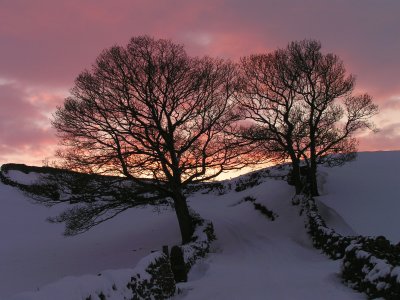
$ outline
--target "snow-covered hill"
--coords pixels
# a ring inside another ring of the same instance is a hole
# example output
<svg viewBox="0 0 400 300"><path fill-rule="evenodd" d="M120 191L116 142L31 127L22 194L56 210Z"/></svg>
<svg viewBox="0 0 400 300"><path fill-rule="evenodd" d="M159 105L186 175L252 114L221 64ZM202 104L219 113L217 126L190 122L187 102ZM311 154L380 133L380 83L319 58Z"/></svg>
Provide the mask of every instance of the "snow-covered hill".
<svg viewBox="0 0 400 300"><path fill-rule="evenodd" d="M313 247L304 228L303 218L299 216L299 208L290 204L294 190L285 181L274 177L265 177L260 184L239 192L232 189L223 195L213 192L206 194L199 190L189 198L189 204L201 215L214 223L217 240L213 243L212 253L191 270L188 283L178 284L182 292L175 299L365 299L364 295L355 292L342 284L338 275L340 262L329 259ZM163 245L171 245L179 243L178 227L173 211L168 210L156 212L150 207L143 209L132 209L82 235L71 237L62 237L62 225L48 224L45 219L64 209L60 207L48 208L32 204L19 190L0 183L0 299L6 299L12 295L35 289L69 275L96 274L106 269L133 268L140 258ZM340 232L348 234L359 233L366 235L382 234L396 242L400 239L399 232L400 218L395 218L400 206L398 197L400 193L396 171L400 166L400 152L361 153L357 161L340 168L321 170L323 186L320 209L328 223ZM253 203L243 200L249 196L278 215L274 222L253 208ZM22 181L29 182L29 177L15 170L13 176ZM241 178L224 182L225 186L234 186Z"/></svg>
<svg viewBox="0 0 400 300"><path fill-rule="evenodd" d="M321 168L322 193L320 199L324 204L331 208L345 220L356 233L363 235L384 235L395 244L400 243L400 151L390 151L386 152L375 152L359 153L357 160L340 167L334 168Z"/></svg>
<svg viewBox="0 0 400 300"><path fill-rule="evenodd" d="M64 226L60 224L51 224L46 221L47 217L56 215L65 208L61 206L50 208L34 204L21 192L17 189L0 183L0 300L19 292L35 290L41 286L69 275L97 274L107 269L133 268L140 259L148 254L153 250L160 250L162 245L174 245L180 242L179 228L174 212L169 210L157 212L151 207L129 210L81 235L70 237L63 237ZM29 182L29 177L18 171L12 171L14 178L19 178L21 182Z"/></svg>

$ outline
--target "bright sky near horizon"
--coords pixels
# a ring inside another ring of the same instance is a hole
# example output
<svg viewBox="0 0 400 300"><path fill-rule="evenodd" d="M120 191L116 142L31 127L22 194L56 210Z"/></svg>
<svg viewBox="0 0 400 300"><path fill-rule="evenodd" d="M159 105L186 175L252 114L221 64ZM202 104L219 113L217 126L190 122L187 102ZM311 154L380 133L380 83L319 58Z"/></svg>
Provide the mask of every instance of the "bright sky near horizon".
<svg viewBox="0 0 400 300"><path fill-rule="evenodd" d="M51 115L68 94L76 76L91 65L102 50L115 44L126 45L132 36L147 34L159 38L168 38L183 44L190 55L210 55L235 59L248 54L269 51L286 46L290 41L308 38L321 40L323 52L333 52L342 58L348 71L357 76L357 91L370 93L380 108L380 114L374 119L380 130L377 134L368 133L361 136L359 149L363 151L380 150L400 150L400 0L358 0L348 1L308 0L304 1L288 0L207 0L203 1L183 0L114 0L59 1L47 0L0 0L0 163L13 162L40 165L45 158L52 159L57 143L57 139L50 123Z"/></svg>

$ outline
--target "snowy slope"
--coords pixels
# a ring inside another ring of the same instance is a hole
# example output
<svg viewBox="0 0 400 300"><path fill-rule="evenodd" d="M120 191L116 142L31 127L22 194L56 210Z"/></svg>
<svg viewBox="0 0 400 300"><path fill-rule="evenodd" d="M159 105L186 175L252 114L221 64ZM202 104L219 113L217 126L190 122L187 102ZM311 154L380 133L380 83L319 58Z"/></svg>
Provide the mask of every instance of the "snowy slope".
<svg viewBox="0 0 400 300"><path fill-rule="evenodd" d="M4 299L9 296L20 292L33 290L45 284L50 283L68 275L97 274L105 269L133 268L140 259L148 254L153 250L160 250L163 245L172 245L181 243L178 225L174 211L164 211L159 214L151 208L129 210L85 233L74 237L66 237L62 235L64 229L62 224L51 224L45 221L47 217L56 215L63 207L57 207L49 208L33 204L17 189L0 183L0 299Z"/></svg>
<svg viewBox="0 0 400 300"><path fill-rule="evenodd" d="M277 299L364 299L365 297L342 285L338 276L339 262L332 261L314 249L304 229L303 219L299 215L299 208L291 205L290 201L293 191L284 181L269 180L254 188L238 193L233 192L215 199L201 195L191 198L191 204L202 216L213 221L218 239L215 243L214 253L193 269L189 275L189 282L179 285L183 291L182 295L177 295L176 299ZM252 203L240 201L247 196L251 196L278 215L276 221L271 221L254 209Z"/></svg>
<svg viewBox="0 0 400 300"><path fill-rule="evenodd" d="M294 189L284 181L266 177L260 185L238 192L232 190L220 197L215 191L205 195L200 191L188 198L189 204L203 217L213 221L218 241L214 242L212 253L192 269L188 282L178 285L182 292L175 299L334 299L365 299L364 295L357 293L343 285L338 277L340 262L330 260L313 248L304 228L303 218L299 216L299 208L290 204ZM0 299L5 299L9 296L57 281L67 275L80 276L84 274L96 274L106 269L119 269L133 268L139 259L165 244L171 245L179 243L178 227L173 211L154 212L152 208L130 210L80 236L66 238L62 236L63 225L45 223L46 218L57 213L63 207L47 208L29 203L29 199L16 189L0 183ZM400 218L391 218L399 212L399 189L394 171L399 168L400 152L384 153L362 153L357 161L340 168L322 170L323 190L319 205L322 214L330 226L345 234L383 234L395 241L400 223ZM242 201L247 196L251 196L278 215L276 221L271 221L254 209L252 203ZM28 182L32 178L15 173L17 177ZM224 182L233 186L238 179ZM85 280L86 276L75 280Z"/></svg>
<svg viewBox="0 0 400 300"><path fill-rule="evenodd" d="M359 153L357 160L341 167L333 168L323 168L321 172L323 176L323 185L322 194L319 198L325 205L331 208L345 220L356 233L364 235L384 235L394 243L400 243L400 151L393 151L391 152L381 152Z"/></svg>

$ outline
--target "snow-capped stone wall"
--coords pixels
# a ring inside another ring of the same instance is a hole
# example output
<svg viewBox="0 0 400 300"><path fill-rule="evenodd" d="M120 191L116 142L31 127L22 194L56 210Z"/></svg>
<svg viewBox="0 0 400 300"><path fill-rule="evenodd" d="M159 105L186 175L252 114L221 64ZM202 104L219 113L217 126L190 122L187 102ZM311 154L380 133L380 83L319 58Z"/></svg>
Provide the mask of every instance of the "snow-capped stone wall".
<svg viewBox="0 0 400 300"><path fill-rule="evenodd" d="M73 277L66 277L52 284L47 285L35 291L26 293L18 294L9 300L40 300L47 299L70 300L86 300L149 299L165 299L171 297L175 292L175 284L168 257L159 250L143 258L134 269L112 270L103 272L97 275L88 275Z"/></svg>
<svg viewBox="0 0 400 300"><path fill-rule="evenodd" d="M400 299L400 245L393 245L384 237L343 236L337 233L332 229L328 227L320 215L314 199L304 195L296 196L293 202L300 202L302 206L302 211L306 216L306 226L311 237L314 246L322 251L333 259L343 259L341 270L341 274L344 281L347 285L361 292L365 292L370 298Z"/></svg>
<svg viewBox="0 0 400 300"><path fill-rule="evenodd" d="M343 236L337 233L332 229L326 226L325 222L322 218L318 211L318 209L314 199L309 197L305 195L296 195L292 202L301 203L301 209L302 213L305 213L305 219L306 227L312 239L313 244L315 248L320 249L332 259L340 259L344 257L345 253L345 249L350 245L351 241L359 237L349 237Z"/></svg>
<svg viewBox="0 0 400 300"><path fill-rule="evenodd" d="M347 285L359 291L365 292L372 298L396 299L400 299L400 251L399 246L392 245L388 240L383 237L378 237L374 239L368 238L363 238L357 241L354 241L346 248L341 271L343 278Z"/></svg>
<svg viewBox="0 0 400 300"><path fill-rule="evenodd" d="M192 242L181 246L185 262L188 272L198 259L203 257L209 253L210 247L211 242L216 239L214 232L214 228L212 222L202 219L198 214L191 210L191 215L193 219L196 224L195 231L193 235Z"/></svg>

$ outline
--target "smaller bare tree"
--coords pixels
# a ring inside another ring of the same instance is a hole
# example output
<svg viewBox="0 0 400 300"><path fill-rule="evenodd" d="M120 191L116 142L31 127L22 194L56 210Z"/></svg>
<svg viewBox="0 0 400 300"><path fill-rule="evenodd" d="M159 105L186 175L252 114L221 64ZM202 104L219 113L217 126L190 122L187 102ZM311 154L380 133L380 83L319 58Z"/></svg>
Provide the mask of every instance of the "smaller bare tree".
<svg viewBox="0 0 400 300"><path fill-rule="evenodd" d="M324 55L321 51L321 42L305 39L304 41L290 43L287 50L291 58L291 65L297 71L299 83L294 91L302 100L303 109L308 133L307 141L308 149L301 154L309 169L310 194L315 196L319 195L317 180L317 165L323 163L329 166L341 165L347 161L354 159L357 148L357 141L354 136L359 131L365 129L374 129L374 125L371 121L371 117L378 113L378 106L372 102L372 97L367 94L354 96L355 76L347 74L343 63L338 56L330 53Z"/></svg>
<svg viewBox="0 0 400 300"><path fill-rule="evenodd" d="M298 194L303 190L300 175L300 162L302 153L306 151L307 146L304 142L307 132L302 113L301 100L294 91L299 82L296 72L288 66L289 57L287 51L279 50L269 54L252 55L241 59L241 84L237 99L243 110L244 118L251 120L250 126L242 127L241 132L243 137L259 145L258 149L262 151L264 155L271 158L277 162L281 162L290 159L292 163L292 179Z"/></svg>
<svg viewBox="0 0 400 300"><path fill-rule="evenodd" d="M310 191L313 196L318 195L317 178L317 164L325 163L330 166L339 165L354 158L357 142L353 135L361 129L374 129L370 118L377 113L377 108L369 95L352 96L355 80L353 75L346 75L346 71L342 62L335 54L322 54L320 42L305 40L300 42L292 42L284 49L279 49L270 54L252 55L241 60L242 80L238 101L244 109L244 117L253 121L252 126L242 130L244 136L256 143L262 143L268 155L272 155L278 159L290 159L293 167L292 174L297 193L301 192L302 188L300 177L300 161L304 160L308 167Z"/></svg>

